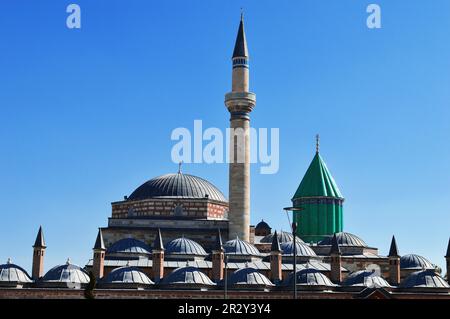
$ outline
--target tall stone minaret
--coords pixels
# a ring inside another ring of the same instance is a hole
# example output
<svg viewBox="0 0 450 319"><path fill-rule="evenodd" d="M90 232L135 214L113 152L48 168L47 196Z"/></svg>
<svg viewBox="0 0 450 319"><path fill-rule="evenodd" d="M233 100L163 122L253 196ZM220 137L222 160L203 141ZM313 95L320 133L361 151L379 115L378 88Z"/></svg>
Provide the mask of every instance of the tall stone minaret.
<svg viewBox="0 0 450 319"><path fill-rule="evenodd" d="M243 17L241 13L241 19L232 58L232 92L225 94L225 104L229 111L231 116L230 121L231 134L230 135L230 151L229 182L229 239L235 239L236 236L245 241L249 241L250 228L250 119L249 115L256 103L256 94L249 92L249 59L245 34Z"/></svg>

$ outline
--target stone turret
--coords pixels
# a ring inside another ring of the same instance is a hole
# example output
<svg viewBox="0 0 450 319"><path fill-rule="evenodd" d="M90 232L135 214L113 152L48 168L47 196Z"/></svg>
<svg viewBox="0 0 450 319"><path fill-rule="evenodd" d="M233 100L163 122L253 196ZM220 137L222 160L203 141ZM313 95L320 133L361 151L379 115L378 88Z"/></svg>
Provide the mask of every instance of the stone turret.
<svg viewBox="0 0 450 319"><path fill-rule="evenodd" d="M43 234L42 226L40 226L38 232L35 242L33 246L33 254L32 273L32 277L35 281L36 280L43 276L44 272L44 256L46 248L46 247Z"/></svg>
<svg viewBox="0 0 450 319"><path fill-rule="evenodd" d="M341 253L337 239L336 234L334 234L332 241L332 243L330 253L330 278L333 283L338 284L342 282L342 278L341 265L342 267Z"/></svg>
<svg viewBox="0 0 450 319"><path fill-rule="evenodd" d="M280 247L279 239L278 235L276 230L272 239L271 249L270 256L270 260L271 278L273 282L278 282L282 280L282 251Z"/></svg>
<svg viewBox="0 0 450 319"><path fill-rule="evenodd" d="M398 250L397 244L394 236L393 235L392 239L388 256L389 260L389 282L391 285L398 286L400 283L401 274L400 271L400 256Z"/></svg>
<svg viewBox="0 0 450 319"><path fill-rule="evenodd" d="M221 234L220 230L219 228L215 244L212 250L212 274L213 280L214 282L218 282L222 280L224 275L224 251Z"/></svg>
<svg viewBox="0 0 450 319"><path fill-rule="evenodd" d="M164 276L164 251L165 251L162 238L161 231L162 230L158 229L158 232L155 238L152 251L152 268L154 280L155 283L158 283Z"/></svg>
<svg viewBox="0 0 450 319"><path fill-rule="evenodd" d="M93 250L93 273L96 279L100 279L103 277L104 273L104 264L106 248L104 242L102 232L102 231L99 227L99 229Z"/></svg>

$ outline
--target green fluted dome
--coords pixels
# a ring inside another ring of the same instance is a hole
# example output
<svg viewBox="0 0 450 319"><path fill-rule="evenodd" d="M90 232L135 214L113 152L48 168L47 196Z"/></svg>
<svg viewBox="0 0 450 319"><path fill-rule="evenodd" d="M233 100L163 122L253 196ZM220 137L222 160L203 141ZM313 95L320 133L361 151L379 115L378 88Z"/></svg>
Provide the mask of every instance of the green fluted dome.
<svg viewBox="0 0 450 319"><path fill-rule="evenodd" d="M328 197L343 198L343 197L337 185L329 171L325 163L318 152L317 152L311 163L298 188L293 198L310 197Z"/></svg>

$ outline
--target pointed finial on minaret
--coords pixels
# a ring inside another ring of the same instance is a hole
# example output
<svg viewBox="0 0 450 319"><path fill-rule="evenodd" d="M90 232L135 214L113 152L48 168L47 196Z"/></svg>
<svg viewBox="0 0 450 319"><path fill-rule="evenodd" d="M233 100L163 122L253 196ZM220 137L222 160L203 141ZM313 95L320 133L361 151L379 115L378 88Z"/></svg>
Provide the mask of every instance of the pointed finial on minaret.
<svg viewBox="0 0 450 319"><path fill-rule="evenodd" d="M318 134L316 134L316 153L319 153L320 143L320 135Z"/></svg>
<svg viewBox="0 0 450 319"><path fill-rule="evenodd" d="M399 257L399 253L395 237L394 235L392 238L390 247L388 257Z"/></svg>
<svg viewBox="0 0 450 319"><path fill-rule="evenodd" d="M244 12L243 11L243 7L240 8L241 12L241 21L243 21Z"/></svg>
<svg viewBox="0 0 450 319"><path fill-rule="evenodd" d="M70 265L71 264L71 260L70 257L68 257L66 263L66 265Z"/></svg>
<svg viewBox="0 0 450 319"><path fill-rule="evenodd" d="M181 174L182 172L181 168L182 166L183 161L180 161L178 165L178 174Z"/></svg>
<svg viewBox="0 0 450 319"><path fill-rule="evenodd" d="M12 259L9 257L7 260L7 264L12 264Z"/></svg>

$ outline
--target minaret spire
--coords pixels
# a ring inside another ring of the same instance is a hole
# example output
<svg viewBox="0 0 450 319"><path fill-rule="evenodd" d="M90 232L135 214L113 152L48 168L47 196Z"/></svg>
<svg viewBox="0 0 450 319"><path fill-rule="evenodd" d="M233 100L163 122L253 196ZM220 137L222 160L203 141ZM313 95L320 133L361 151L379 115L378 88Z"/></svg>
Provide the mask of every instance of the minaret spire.
<svg viewBox="0 0 450 319"><path fill-rule="evenodd" d="M319 153L320 145L320 135L318 134L316 134L316 153Z"/></svg>

